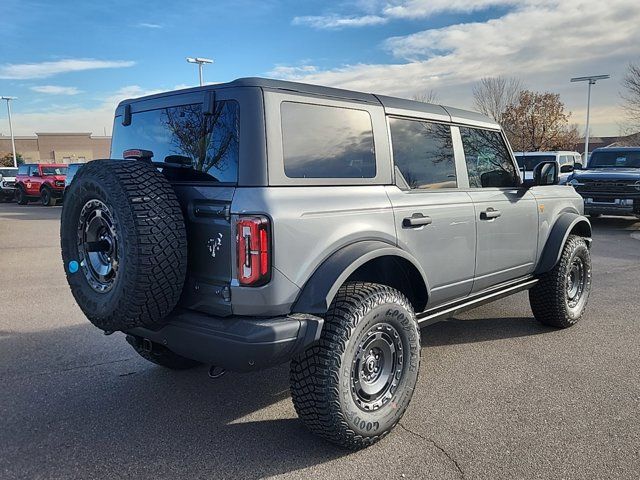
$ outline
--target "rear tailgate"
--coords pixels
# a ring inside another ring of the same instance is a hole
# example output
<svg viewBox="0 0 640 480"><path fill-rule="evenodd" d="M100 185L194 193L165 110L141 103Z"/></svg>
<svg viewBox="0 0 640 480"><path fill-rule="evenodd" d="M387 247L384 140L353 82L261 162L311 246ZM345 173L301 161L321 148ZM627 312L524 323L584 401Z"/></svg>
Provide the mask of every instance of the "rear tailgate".
<svg viewBox="0 0 640 480"><path fill-rule="evenodd" d="M184 212L188 238L188 273L180 304L180 306L219 316L231 315L230 286L232 271L232 249L235 244L230 221L230 208L235 190L235 186L195 186L174 184L174 187Z"/></svg>

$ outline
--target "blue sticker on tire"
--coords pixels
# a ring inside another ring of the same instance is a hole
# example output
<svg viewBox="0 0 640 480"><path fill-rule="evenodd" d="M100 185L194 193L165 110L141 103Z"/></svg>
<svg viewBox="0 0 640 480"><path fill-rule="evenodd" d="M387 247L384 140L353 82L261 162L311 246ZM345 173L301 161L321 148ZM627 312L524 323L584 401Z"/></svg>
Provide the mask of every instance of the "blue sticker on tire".
<svg viewBox="0 0 640 480"><path fill-rule="evenodd" d="M70 261L68 267L69 272L71 273L75 273L78 271L79 267L79 265L77 261Z"/></svg>

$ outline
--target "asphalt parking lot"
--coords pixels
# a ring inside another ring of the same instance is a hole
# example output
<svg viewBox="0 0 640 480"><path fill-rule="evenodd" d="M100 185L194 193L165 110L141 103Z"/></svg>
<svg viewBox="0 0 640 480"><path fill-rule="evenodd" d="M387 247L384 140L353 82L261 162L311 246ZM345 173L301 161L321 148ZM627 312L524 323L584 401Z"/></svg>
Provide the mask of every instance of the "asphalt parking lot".
<svg viewBox="0 0 640 480"><path fill-rule="evenodd" d="M480 308L451 321L423 329L422 365L417 391L399 427L378 445L358 453L345 452L310 435L298 421L288 394L288 366L250 374L232 374L210 381L205 367L183 372L171 372L140 359L119 334L104 336L86 321L73 300L63 275L59 245L59 217L62 208L0 204L0 478L346 478L522 479L529 478L638 478L640 463L640 221L604 217L594 221L593 289L586 317L576 327L560 331L541 326L533 320L525 293Z"/></svg>

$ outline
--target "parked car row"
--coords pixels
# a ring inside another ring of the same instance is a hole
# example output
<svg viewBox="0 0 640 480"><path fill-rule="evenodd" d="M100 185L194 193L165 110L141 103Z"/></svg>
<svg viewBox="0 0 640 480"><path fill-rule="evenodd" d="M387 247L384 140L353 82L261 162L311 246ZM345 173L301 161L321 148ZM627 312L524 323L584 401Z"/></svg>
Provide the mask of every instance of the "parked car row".
<svg viewBox="0 0 640 480"><path fill-rule="evenodd" d="M579 152L563 151L541 152L515 152L516 161L523 172L524 181L531 181L533 177L533 170L539 163L547 161L555 161L559 168L559 183L571 186L583 197L585 213L594 218L603 214L625 216L634 215L640 218L640 146L636 147L605 147L596 149L591 153L587 165L583 166Z"/></svg>
<svg viewBox="0 0 640 480"><path fill-rule="evenodd" d="M63 201L65 191L70 184L75 174L84 163L77 163L68 165L54 164L22 164L18 168L10 167L0 167L0 202L15 200L18 204L23 205L33 201L39 201L45 206L51 206Z"/></svg>

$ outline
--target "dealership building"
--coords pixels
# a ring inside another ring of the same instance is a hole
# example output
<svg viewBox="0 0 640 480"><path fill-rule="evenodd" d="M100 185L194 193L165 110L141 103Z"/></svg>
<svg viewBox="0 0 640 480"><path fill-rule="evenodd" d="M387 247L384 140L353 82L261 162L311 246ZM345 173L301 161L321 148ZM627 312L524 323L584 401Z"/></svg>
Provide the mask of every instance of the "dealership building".
<svg viewBox="0 0 640 480"><path fill-rule="evenodd" d="M33 136L15 136L16 153L22 156L25 163L75 163L84 162L96 159L109 157L111 136L94 136L90 133L37 133ZM11 137L4 135L0 135L0 158L12 152Z"/></svg>

